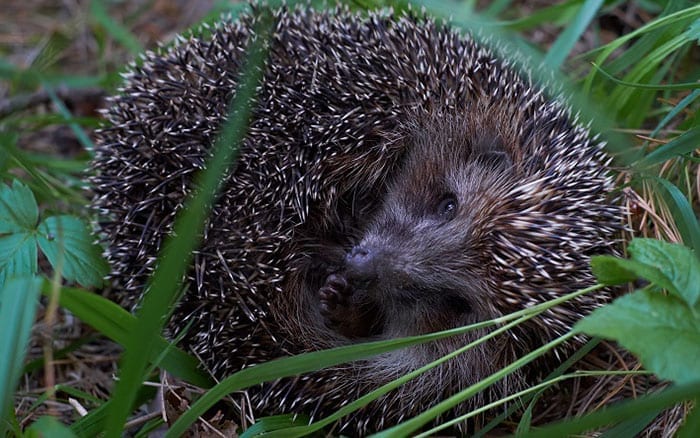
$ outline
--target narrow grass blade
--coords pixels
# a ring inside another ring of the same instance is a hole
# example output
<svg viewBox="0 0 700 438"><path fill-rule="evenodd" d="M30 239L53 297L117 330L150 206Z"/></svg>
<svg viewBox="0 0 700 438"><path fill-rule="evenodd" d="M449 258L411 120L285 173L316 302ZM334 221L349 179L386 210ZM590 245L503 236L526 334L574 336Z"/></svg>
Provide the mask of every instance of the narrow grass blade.
<svg viewBox="0 0 700 438"><path fill-rule="evenodd" d="M603 0L586 0L572 21L560 35L551 47L544 59L545 64L554 69L559 69L574 46L590 23L595 17L598 11L603 4Z"/></svg>
<svg viewBox="0 0 700 438"><path fill-rule="evenodd" d="M141 384L148 360L156 345L155 341L162 330L165 322L163 317L173 303L180 288L181 281L192 257L192 253L198 242L215 195L226 171L237 156L238 146L245 137L257 86L261 79L266 55L264 44L271 29L272 18L269 12L261 11L254 34L257 35L248 51L248 59L241 72L241 80L233 101L230 114L214 146L214 152L207 164L207 169L200 175L195 185L197 194L189 199L174 224L173 238L167 240L160 255L158 266L151 279L134 327L126 341L126 349L121 365L120 379L113 392L112 404L106 426L106 437L118 437L129 413L136 393Z"/></svg>
<svg viewBox="0 0 700 438"><path fill-rule="evenodd" d="M25 354L35 316L41 280L33 277L13 277L8 279L0 291L0 333L4 333L0 338L0 391L0 411L3 419L12 406L12 396L22 371ZM0 421L0 432L4 436L7 425L4 421Z"/></svg>
<svg viewBox="0 0 700 438"><path fill-rule="evenodd" d="M223 380L200 398L172 425L165 437L177 437L184 433L195 420L218 401L229 393L264 382L305 373L398 349L447 337L493 324L493 322L473 324L467 327L421 336L358 344L278 359L253 366L239 371Z"/></svg>
<svg viewBox="0 0 700 438"><path fill-rule="evenodd" d="M409 436L413 435L423 426L438 416L448 411L473 396L480 391L501 379L540 356L550 351L558 345L572 338L575 334L570 333L554 340L520 358L509 365L479 382L437 404L431 408L413 418L388 429L371 436L378 438L398 436Z"/></svg>
<svg viewBox="0 0 700 438"><path fill-rule="evenodd" d="M231 392L264 382L300 374L398 349L468 332L475 329L488 327L497 324L504 325L485 338L491 337L510 328L512 324L516 324L543 311L581 295L600 289L601 285L595 285L558 298L490 321L486 321L455 329L414 337L359 344L279 359L239 371L218 384L194 403L172 426L167 436L173 437L184 432L192 422L220 399ZM270 432L268 436L282 436L289 437L298 436L318 430L336 419L348 414L434 365L428 365L373 391L338 411L331 416L305 427ZM436 363L448 360L452 355L439 359ZM470 348L470 344L463 349Z"/></svg>
<svg viewBox="0 0 700 438"><path fill-rule="evenodd" d="M558 21L565 17L571 16L584 0L570 0L540 9L525 17L516 20L504 22L503 25L507 28L514 31L520 31L530 29L541 25L545 23L549 23Z"/></svg>
<svg viewBox="0 0 700 438"><path fill-rule="evenodd" d="M117 41L123 46L129 50L133 55L141 52L143 48L137 38L126 28L122 25L116 22L108 13L103 0L92 0L90 4L90 12L92 19L100 25Z"/></svg>
<svg viewBox="0 0 700 438"><path fill-rule="evenodd" d="M63 102L57 95L50 84L44 83L43 85L50 97L53 103L63 117L66 123L70 128L80 143L91 156L94 156L94 144L85 131L76 121L69 109L65 106Z"/></svg>
<svg viewBox="0 0 700 438"><path fill-rule="evenodd" d="M685 132L668 143L656 149L645 157L641 164L644 165L651 165L659 163L678 156L690 153L698 149L700 142L700 127L696 127Z"/></svg>
<svg viewBox="0 0 700 438"><path fill-rule="evenodd" d="M695 251L696 255L700 256L700 225L693 209L687 198L676 186L666 179L656 177L655 181L665 190L669 204L677 223L684 243Z"/></svg>
<svg viewBox="0 0 700 438"><path fill-rule="evenodd" d="M660 409L673 405L682 401L697 398L700 394L700 382L681 386L671 387L662 392L644 396L637 399L619 404L582 417L572 419L526 433L519 438L559 438L599 428L610 424L614 424L625 418L635 418L647 413L656 412Z"/></svg>
<svg viewBox="0 0 700 438"><path fill-rule="evenodd" d="M122 345L126 344L129 336L136 324L136 318L116 304L94 293L74 288L62 287L60 295L60 305L69 310L82 321L94 328L105 336ZM210 387L212 382L208 375L198 368L199 361L171 344L160 336L156 336L154 348L147 355L149 360L155 360L164 351L166 352L160 364L166 370L176 376L192 384L202 387ZM42 292L46 295L50 295L50 283L45 283L42 288Z"/></svg>
<svg viewBox="0 0 700 438"><path fill-rule="evenodd" d="M593 62L593 67L601 74L615 83L622 86L636 88L655 90L677 90L700 89L700 83L696 82L692 82L676 84L652 84L636 82L629 82L618 79L594 63Z"/></svg>

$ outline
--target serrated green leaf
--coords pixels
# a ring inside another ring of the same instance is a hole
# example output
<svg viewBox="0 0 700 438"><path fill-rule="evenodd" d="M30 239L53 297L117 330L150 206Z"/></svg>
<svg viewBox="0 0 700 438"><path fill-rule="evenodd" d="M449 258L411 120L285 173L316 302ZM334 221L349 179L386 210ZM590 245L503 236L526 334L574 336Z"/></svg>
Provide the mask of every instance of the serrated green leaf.
<svg viewBox="0 0 700 438"><path fill-rule="evenodd" d="M574 330L580 332L615 340L639 357L645 367L663 379L667 379L679 383L700 382L700 369L697 365L700 361L700 316L692 312L686 304L674 296L668 296L649 291L640 291L621 297L605 307L598 309L575 325Z"/></svg>
<svg viewBox="0 0 700 438"><path fill-rule="evenodd" d="M37 239L39 246L55 270L61 268L63 277L70 281L76 281L84 286L99 286L103 283L103 279L109 270L108 264L101 255L102 251L99 245L95 244L87 226L79 219L72 216L65 215L46 218L39 226L39 233Z"/></svg>
<svg viewBox="0 0 700 438"><path fill-rule="evenodd" d="M647 239L639 238L632 241L628 247L628 251L632 259L647 266L655 268L662 274L666 281L654 278L644 277L669 290L687 303L693 308L700 311L700 262L694 252L682 245L669 243L654 239Z"/></svg>
<svg viewBox="0 0 700 438"><path fill-rule="evenodd" d="M26 233L16 233L7 235L0 237L0 288L4 284L6 279L17 276L30 276L36 274L38 269L36 239L34 235Z"/></svg>
<svg viewBox="0 0 700 438"><path fill-rule="evenodd" d="M21 232L35 229L38 219L38 207L34 196L30 189L18 180L14 180L11 188L4 184L0 184L0 234Z"/></svg>
<svg viewBox="0 0 700 438"><path fill-rule="evenodd" d="M12 405L12 396L21 373L26 348L34 321L39 290L41 281L34 276L26 277L12 277L0 289L0 333L4 334L0 338L0 388L0 411L4 417ZM5 436L4 430L7 425L4 421L0 421L0 435Z"/></svg>
<svg viewBox="0 0 700 438"><path fill-rule="evenodd" d="M27 438L38 438L42 437L61 438L72 438L76 437L72 430L54 418L49 416L45 416L40 418L27 429L24 436Z"/></svg>

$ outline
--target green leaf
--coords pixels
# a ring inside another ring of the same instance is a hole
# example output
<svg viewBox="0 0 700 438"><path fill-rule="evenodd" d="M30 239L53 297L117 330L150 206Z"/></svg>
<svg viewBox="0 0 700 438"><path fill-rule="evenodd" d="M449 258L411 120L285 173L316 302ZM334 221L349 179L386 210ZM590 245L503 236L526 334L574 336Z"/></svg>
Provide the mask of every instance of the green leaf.
<svg viewBox="0 0 700 438"><path fill-rule="evenodd" d="M631 259L622 259L610 256L597 256L592 258L591 263L592 270L599 282L608 285L622 284L638 278L643 278L662 288L667 290L685 302L700 314L700 262L693 251L683 245L670 243L654 239L638 238L632 240L628 248Z"/></svg>
<svg viewBox="0 0 700 438"><path fill-rule="evenodd" d="M38 278L31 276L10 278L0 290L0 333L4 334L0 338L0 388L0 412L4 418L0 423L0 435L4 436L5 428L4 415L12 407L12 397L22 370L26 347L28 342L35 316L38 295L41 282Z"/></svg>
<svg viewBox="0 0 700 438"><path fill-rule="evenodd" d="M645 277L670 291L693 307L697 309L700 301L700 262L693 251L682 245L669 243L654 239L645 239L641 238L632 241L627 249L633 259L647 266L656 268L664 278L660 279Z"/></svg>
<svg viewBox="0 0 700 438"><path fill-rule="evenodd" d="M25 233L18 233L0 237L0 286L1 288L7 278L23 276L30 276L36 274L38 269L37 260L37 256L36 239L33 235Z"/></svg>
<svg viewBox="0 0 700 438"><path fill-rule="evenodd" d="M554 4L545 8L539 9L521 18L511 21L504 22L503 25L509 29L515 31L525 30L540 26L544 23L550 23L572 15L576 12L576 9L584 0L570 0L568 1Z"/></svg>
<svg viewBox="0 0 700 438"><path fill-rule="evenodd" d="M590 264L592 271L599 283L607 285L615 285L624 284L635 280L640 277L648 278L647 267L639 263L629 260L607 255L592 256Z"/></svg>
<svg viewBox="0 0 700 438"><path fill-rule="evenodd" d="M71 430L79 437L92 438L100 435L104 428L103 426L112 402L108 400L92 410L86 415L78 419L70 425ZM143 386L136 395L135 403L138 407L152 400L156 394L156 388L150 386Z"/></svg>
<svg viewBox="0 0 700 438"><path fill-rule="evenodd" d="M60 438L73 438L77 436L67 427L54 418L49 416L45 416L40 418L35 422L26 430L25 435L26 438L39 438L43 437Z"/></svg>
<svg viewBox="0 0 700 438"><path fill-rule="evenodd" d="M684 302L674 296L666 296L659 293L644 290L620 297L611 304L597 310L576 324L573 330L593 335L613 339L638 356L646 368L663 378L679 383L700 382L700 368L696 366L700 361L700 316L692 311Z"/></svg>
<svg viewBox="0 0 700 438"><path fill-rule="evenodd" d="M21 232L35 229L38 219L38 209L36 201L33 194L29 188L18 180L14 179L12 187L0 183L0 234Z"/></svg>
<svg viewBox="0 0 700 438"><path fill-rule="evenodd" d="M633 438L641 436L645 428L659 416L663 408L659 408L656 410L638 415L631 415L622 422L607 431L597 438L622 438L626 437Z"/></svg>
<svg viewBox="0 0 700 438"><path fill-rule="evenodd" d="M38 242L39 246L55 270L61 270L63 277L70 281L76 281L84 286L99 286L103 284L103 279L109 271L109 266L102 256L102 250L100 246L94 243L91 235L86 225L76 217L65 215L46 218L39 226Z"/></svg>
<svg viewBox="0 0 700 438"><path fill-rule="evenodd" d="M410 337L348 345L325 350L309 352L294 356L278 358L273 360L240 370L219 382L192 404L190 408L179 417L171 426L166 434L166 438L181 436L194 421L217 402L230 393L264 382L300 374L383 353L401 348L444 338L468 331L489 324L477 323L469 326L423 335ZM291 431L285 431L283 436L292 436Z"/></svg>

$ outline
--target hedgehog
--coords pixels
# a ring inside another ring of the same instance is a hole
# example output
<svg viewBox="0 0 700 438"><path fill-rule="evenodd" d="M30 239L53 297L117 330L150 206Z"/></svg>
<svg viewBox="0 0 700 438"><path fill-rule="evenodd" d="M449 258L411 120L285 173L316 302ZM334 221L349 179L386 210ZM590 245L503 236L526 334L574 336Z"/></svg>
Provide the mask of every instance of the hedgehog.
<svg viewBox="0 0 700 438"><path fill-rule="evenodd" d="M168 330L217 377L278 357L360 342L434 332L500 316L564 295L595 282L588 264L592 255L614 253L623 214L602 142L573 115L562 97L532 79L487 45L421 13L382 10L359 14L340 6L330 11L283 7L274 11L275 23L251 121L236 162L224 177L223 189L213 208ZM104 114L109 125L99 131L91 181L112 271L110 276L114 297L126 308L137 306L165 238L191 189L194 174L203 169L236 90L246 49L254 35L255 12L223 19L204 36L180 37L174 45L147 54L131 65L119 94L111 98ZM396 423L469 386L532 349L568 331L576 320L611 299L609 291L576 298L422 375L338 423L338 431L362 435ZM251 388L243 394L250 418L287 411L321 418L375 388L444 355L483 334L483 330ZM526 386L531 378L525 373L501 382L459 407L463 411Z"/></svg>

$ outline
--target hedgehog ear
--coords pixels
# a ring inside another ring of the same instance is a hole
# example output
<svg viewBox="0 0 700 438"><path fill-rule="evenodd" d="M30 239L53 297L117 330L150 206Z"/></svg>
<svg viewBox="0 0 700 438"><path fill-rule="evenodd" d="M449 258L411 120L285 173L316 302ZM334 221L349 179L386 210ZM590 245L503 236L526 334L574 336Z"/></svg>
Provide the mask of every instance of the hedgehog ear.
<svg viewBox="0 0 700 438"><path fill-rule="evenodd" d="M476 162L487 168L499 171L506 170L512 166L512 162L511 158L505 149L503 140L500 135L496 135L495 137L487 139L483 138L475 144L472 153L472 159Z"/></svg>
<svg viewBox="0 0 700 438"><path fill-rule="evenodd" d="M512 161L509 155L505 151L501 150L494 150L492 151L482 152L475 157L475 161L487 168L491 169L495 171L504 171L508 169L512 166Z"/></svg>

